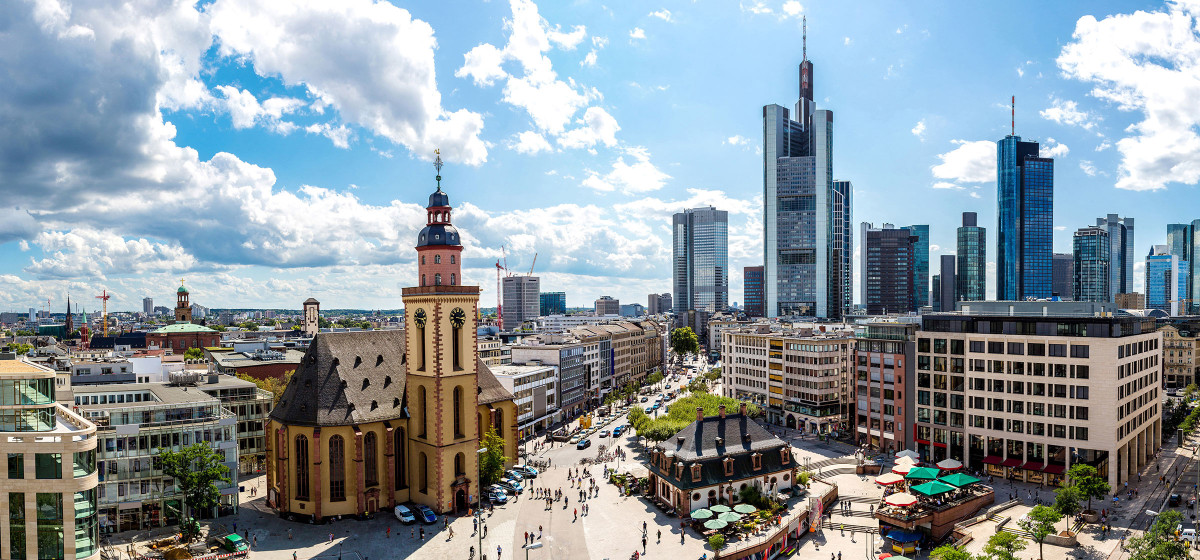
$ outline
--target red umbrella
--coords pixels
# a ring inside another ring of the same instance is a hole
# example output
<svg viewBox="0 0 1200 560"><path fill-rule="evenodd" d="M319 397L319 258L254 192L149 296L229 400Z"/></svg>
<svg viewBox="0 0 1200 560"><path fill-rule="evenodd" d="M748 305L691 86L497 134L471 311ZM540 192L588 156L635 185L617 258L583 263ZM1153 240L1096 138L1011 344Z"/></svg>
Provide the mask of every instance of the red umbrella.
<svg viewBox="0 0 1200 560"><path fill-rule="evenodd" d="M884 553L879 556L879 560L884 560L893 556L891 553Z"/></svg>

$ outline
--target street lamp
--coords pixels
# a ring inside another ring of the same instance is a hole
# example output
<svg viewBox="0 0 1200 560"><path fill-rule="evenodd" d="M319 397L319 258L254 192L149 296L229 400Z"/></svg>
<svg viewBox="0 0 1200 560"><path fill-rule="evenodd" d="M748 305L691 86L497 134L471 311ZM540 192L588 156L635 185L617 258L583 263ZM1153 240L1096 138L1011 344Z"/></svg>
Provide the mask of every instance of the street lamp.
<svg viewBox="0 0 1200 560"><path fill-rule="evenodd" d="M538 549L543 546L543 542L537 542L526 546L526 560L528 560L529 556L529 550L534 549Z"/></svg>
<svg viewBox="0 0 1200 560"><path fill-rule="evenodd" d="M476 531L481 559L484 552L482 541L483 530L482 507L483 483L482 478L482 460L483 454L487 452L487 448L481 447L477 450L477 488L476 519L477 517Z"/></svg>

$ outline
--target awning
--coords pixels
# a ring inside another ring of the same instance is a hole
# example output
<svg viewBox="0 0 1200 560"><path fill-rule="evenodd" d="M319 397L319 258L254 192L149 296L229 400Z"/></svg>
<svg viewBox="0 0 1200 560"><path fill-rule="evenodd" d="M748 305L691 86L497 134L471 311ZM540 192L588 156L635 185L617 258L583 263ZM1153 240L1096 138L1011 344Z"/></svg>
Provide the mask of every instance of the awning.
<svg viewBox="0 0 1200 560"><path fill-rule="evenodd" d="M1021 466L1022 469L1036 471L1040 471L1044 468L1044 464L1040 462L1027 462Z"/></svg>
<svg viewBox="0 0 1200 560"><path fill-rule="evenodd" d="M1002 466L1007 467L1018 467L1022 463L1021 459L1014 458L1010 459L1005 459L1001 464Z"/></svg>
<svg viewBox="0 0 1200 560"><path fill-rule="evenodd" d="M1047 465L1041 470L1048 474L1063 474L1065 471L1065 466L1061 465Z"/></svg>
<svg viewBox="0 0 1200 560"><path fill-rule="evenodd" d="M983 463L988 464L999 464L1003 462L1003 458L999 456L988 456L983 459Z"/></svg>
<svg viewBox="0 0 1200 560"><path fill-rule="evenodd" d="M918 533L899 530L893 530L888 532L885 538L900 543L918 542L922 539L922 535Z"/></svg>

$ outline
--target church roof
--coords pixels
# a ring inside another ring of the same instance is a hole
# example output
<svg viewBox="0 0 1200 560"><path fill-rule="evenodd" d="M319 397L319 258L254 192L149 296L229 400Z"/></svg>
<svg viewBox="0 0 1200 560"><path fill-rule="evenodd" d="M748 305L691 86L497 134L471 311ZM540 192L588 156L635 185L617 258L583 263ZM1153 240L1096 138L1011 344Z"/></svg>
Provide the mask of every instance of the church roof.
<svg viewBox="0 0 1200 560"><path fill-rule="evenodd" d="M753 451L776 448L786 445L783 441L768 432L752 419L742 414L729 414L724 418L712 416L694 422L680 432L673 439L661 444L664 449L674 451L675 455L686 461L700 460Z"/></svg>
<svg viewBox="0 0 1200 560"><path fill-rule="evenodd" d="M499 381L487 365L483 361L477 357L478 385L479 391L478 400L479 404L491 404L497 402L514 399L514 395L505 388Z"/></svg>
<svg viewBox="0 0 1200 560"><path fill-rule="evenodd" d="M185 294L189 293L187 289L182 285L178 288L177 293L184 294Z"/></svg>
<svg viewBox="0 0 1200 560"><path fill-rule="evenodd" d="M218 332L213 329L207 327L186 322L176 323L162 327L151 332L158 334L189 333L213 333Z"/></svg>

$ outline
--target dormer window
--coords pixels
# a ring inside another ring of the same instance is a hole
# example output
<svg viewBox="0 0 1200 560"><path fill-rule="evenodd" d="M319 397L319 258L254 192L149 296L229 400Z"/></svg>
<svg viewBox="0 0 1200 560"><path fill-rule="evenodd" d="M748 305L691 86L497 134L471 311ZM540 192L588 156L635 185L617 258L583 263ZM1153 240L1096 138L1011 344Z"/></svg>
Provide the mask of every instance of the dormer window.
<svg viewBox="0 0 1200 560"><path fill-rule="evenodd" d="M677 464L675 470L675 478L681 480L683 475L684 466L681 461L681 463Z"/></svg>
<svg viewBox="0 0 1200 560"><path fill-rule="evenodd" d="M789 447L785 446L780 449L780 453L782 461L782 463L787 464L790 460L790 452Z"/></svg>
<svg viewBox="0 0 1200 560"><path fill-rule="evenodd" d="M761 470L762 466L762 457L761 453L755 453L751 455L751 457L753 466L753 470L757 471Z"/></svg>
<svg viewBox="0 0 1200 560"><path fill-rule="evenodd" d="M693 464L691 468L692 472L692 482L699 482L701 477L701 465L697 464Z"/></svg>
<svg viewBox="0 0 1200 560"><path fill-rule="evenodd" d="M733 471L734 461L731 457L726 457L723 461L724 470L725 476L733 476Z"/></svg>

